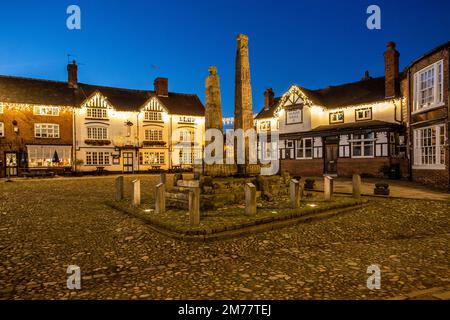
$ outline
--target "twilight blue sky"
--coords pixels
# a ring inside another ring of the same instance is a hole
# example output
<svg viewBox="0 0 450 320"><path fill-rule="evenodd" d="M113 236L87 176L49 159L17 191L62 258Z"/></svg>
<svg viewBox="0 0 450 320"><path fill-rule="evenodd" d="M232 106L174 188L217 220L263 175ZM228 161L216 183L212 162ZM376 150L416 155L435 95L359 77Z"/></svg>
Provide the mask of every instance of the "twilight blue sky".
<svg viewBox="0 0 450 320"><path fill-rule="evenodd" d="M263 102L263 91L271 86L278 96L294 83L313 89L359 80L367 68L374 77L383 75L383 53L387 41L392 40L397 43L402 68L415 58L438 45L450 40L450 0L405 1L325 0L305 1L295 0L179 0L152 1L78 0L30 1L0 0L0 74L66 81L67 54L71 53L79 63L79 82L139 89L152 89L155 76L169 77L169 91L197 93L204 102L204 83L208 66L217 65L221 79L223 108L224 116L233 115L234 95L234 63L236 46L235 39L238 33L249 34L249 39L254 111L259 111ZM366 8L372 4L380 5L382 13L382 30L368 30L366 26ZM66 8L72 4L80 5L82 15L81 30L70 31L66 27Z"/></svg>

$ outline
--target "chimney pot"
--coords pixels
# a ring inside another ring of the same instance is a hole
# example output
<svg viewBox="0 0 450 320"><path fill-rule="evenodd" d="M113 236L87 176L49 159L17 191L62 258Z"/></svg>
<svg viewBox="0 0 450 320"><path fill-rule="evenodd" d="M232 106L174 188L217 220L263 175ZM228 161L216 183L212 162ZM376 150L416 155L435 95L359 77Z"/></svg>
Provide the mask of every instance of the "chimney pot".
<svg viewBox="0 0 450 320"><path fill-rule="evenodd" d="M76 88L78 87L77 80L77 65L75 60L73 60L71 64L70 62L67 66L68 76L68 84L69 88Z"/></svg>
<svg viewBox="0 0 450 320"><path fill-rule="evenodd" d="M399 86L399 58L400 54L396 49L396 44L391 41L387 43L387 49L384 54L385 66L385 98L392 98L398 96Z"/></svg>
<svg viewBox="0 0 450 320"><path fill-rule="evenodd" d="M163 96L167 97L168 95L168 78L159 77L154 80L154 90L156 95L159 96Z"/></svg>
<svg viewBox="0 0 450 320"><path fill-rule="evenodd" d="M274 99L274 93L272 88L268 88L264 93L264 108L265 110L269 110L269 108L273 105Z"/></svg>

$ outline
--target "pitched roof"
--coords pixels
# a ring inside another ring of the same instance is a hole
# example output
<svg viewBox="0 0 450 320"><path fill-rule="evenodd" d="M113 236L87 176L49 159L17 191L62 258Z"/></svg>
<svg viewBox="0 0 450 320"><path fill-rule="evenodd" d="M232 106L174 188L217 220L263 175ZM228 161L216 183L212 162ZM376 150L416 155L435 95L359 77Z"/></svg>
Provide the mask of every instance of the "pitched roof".
<svg viewBox="0 0 450 320"><path fill-rule="evenodd" d="M74 101L73 90L68 87L67 83L63 82L16 77L6 76L0 76L0 101L5 102L31 104L38 104L57 105L68 106L73 105Z"/></svg>
<svg viewBox="0 0 450 320"><path fill-rule="evenodd" d="M447 48L447 49L450 48L450 41L447 42L442 44L436 47L422 55L411 62L404 68L404 70L408 70L410 68L419 61L441 50Z"/></svg>
<svg viewBox="0 0 450 320"><path fill-rule="evenodd" d="M276 97L278 98L274 98L273 103L268 109L266 109L263 107L261 111L255 116L255 119L265 119L274 117L274 113L277 107L279 100L280 102L281 97Z"/></svg>
<svg viewBox="0 0 450 320"><path fill-rule="evenodd" d="M98 91L107 98L110 103L119 111L138 111L152 97L156 96L154 91L148 90L139 90L99 86L81 83L78 84L78 90L70 89L66 82L55 81L5 76L0 76L0 102L23 103L74 106L78 106L93 93ZM158 96L158 98L171 114L202 116L204 115L204 107L197 95L169 92L167 97Z"/></svg>
<svg viewBox="0 0 450 320"><path fill-rule="evenodd" d="M353 105L357 105L381 101L385 100L385 77L379 77L377 78L371 78L351 83L344 84L336 86L330 86L326 88L313 90L301 87L299 87L304 93L314 104L331 109ZM256 118L259 119L272 117L277 106L275 105L266 110L262 109ZM274 100L278 103L281 98L279 97Z"/></svg>
<svg viewBox="0 0 450 320"><path fill-rule="evenodd" d="M334 130L338 131L345 130L358 130L371 128L371 129L400 126L400 124L396 124L394 123L377 120L369 120L367 121L363 121L347 123L324 125L319 126L311 130L313 132L317 132Z"/></svg>

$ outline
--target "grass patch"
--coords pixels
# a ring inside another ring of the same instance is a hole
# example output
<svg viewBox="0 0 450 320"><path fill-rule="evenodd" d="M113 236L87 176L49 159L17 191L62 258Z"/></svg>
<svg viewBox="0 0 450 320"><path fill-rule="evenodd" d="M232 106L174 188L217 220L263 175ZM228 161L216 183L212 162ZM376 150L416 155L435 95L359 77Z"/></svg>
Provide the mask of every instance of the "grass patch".
<svg viewBox="0 0 450 320"><path fill-rule="evenodd" d="M279 198L271 202L259 202L258 207L257 214L253 216L246 215L244 205L237 205L229 206L213 211L201 212L201 218L200 225L195 227L190 226L188 212L182 210L169 208L165 213L159 214L155 212L153 203L145 203L137 207L132 206L129 201L125 200L117 202L108 202L108 205L116 209L139 218L152 225L173 232L189 236L202 235L207 235L259 225L279 221L283 221L300 217L307 215L312 215L326 211L350 207L362 204L367 202L367 200L361 199L356 199L346 196L335 196L332 201L324 201L321 194L311 193L301 202L301 207L297 209L293 209L289 207L289 199L286 197Z"/></svg>

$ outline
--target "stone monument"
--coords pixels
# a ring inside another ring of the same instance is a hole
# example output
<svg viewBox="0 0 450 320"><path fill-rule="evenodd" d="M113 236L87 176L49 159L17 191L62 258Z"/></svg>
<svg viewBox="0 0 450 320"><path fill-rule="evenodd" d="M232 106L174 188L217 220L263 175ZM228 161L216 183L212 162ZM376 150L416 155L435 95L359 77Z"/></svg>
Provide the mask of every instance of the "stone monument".
<svg viewBox="0 0 450 320"><path fill-rule="evenodd" d="M252 106L252 96L249 59L248 42L248 36L240 33L237 37L237 48L235 70L235 99L234 122L234 130L241 129L245 132L246 130L254 128L254 124ZM260 173L260 167L256 164L249 164L249 143L248 139L245 139L245 164L238 164L238 173L242 175L256 175ZM235 160L237 163L237 148L235 148Z"/></svg>

